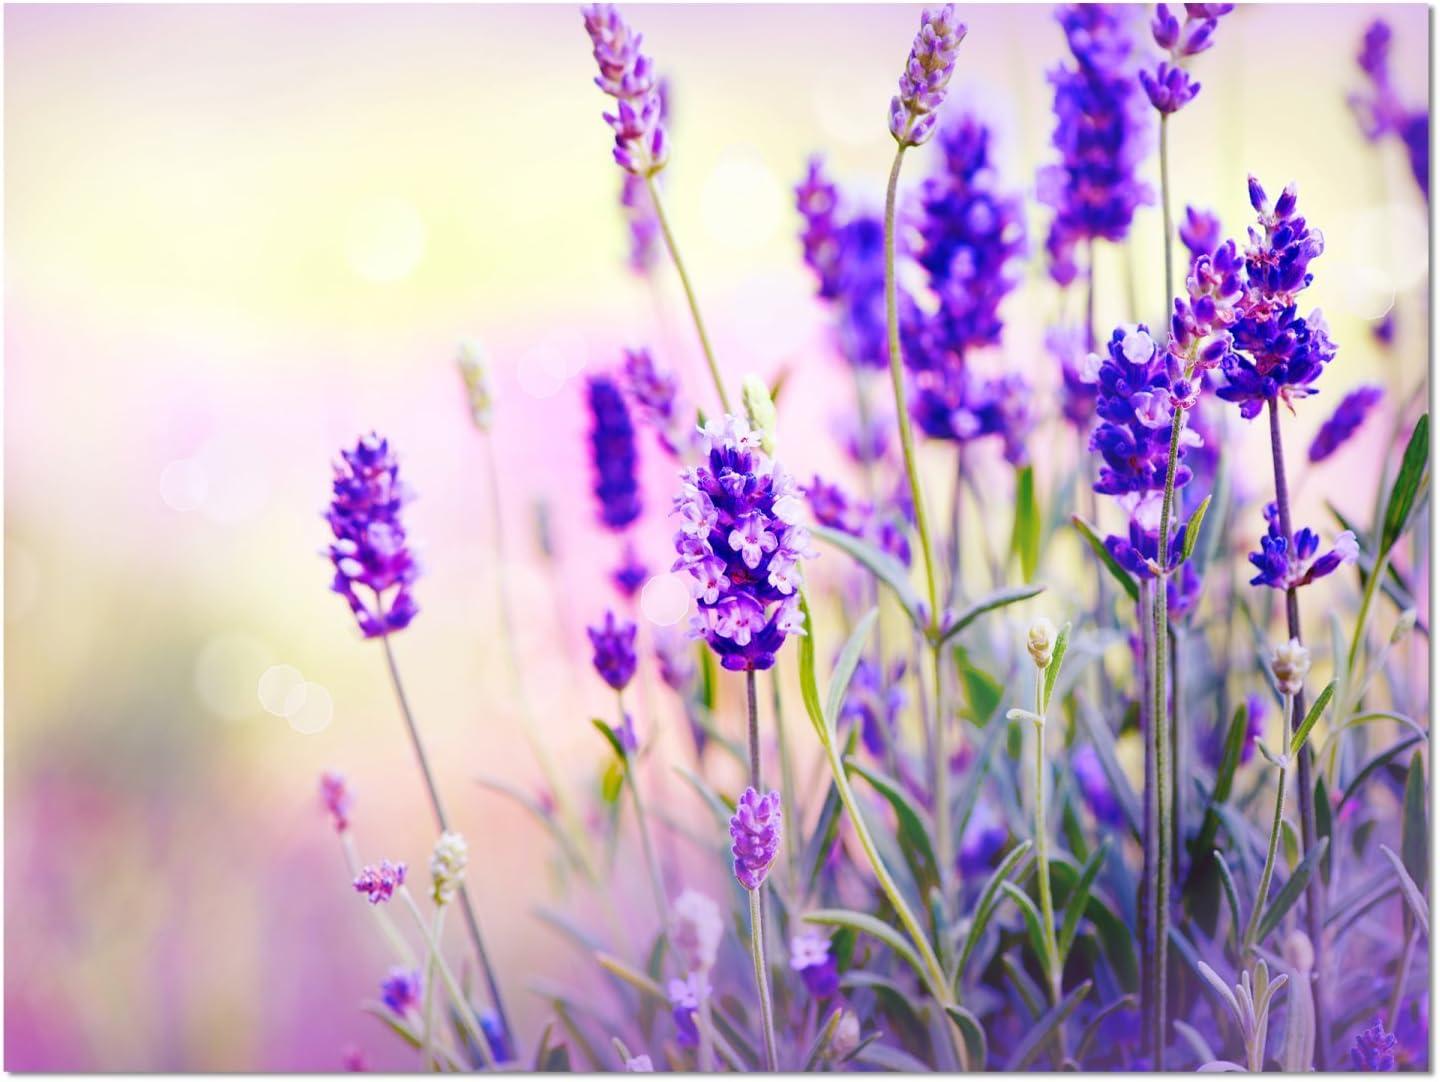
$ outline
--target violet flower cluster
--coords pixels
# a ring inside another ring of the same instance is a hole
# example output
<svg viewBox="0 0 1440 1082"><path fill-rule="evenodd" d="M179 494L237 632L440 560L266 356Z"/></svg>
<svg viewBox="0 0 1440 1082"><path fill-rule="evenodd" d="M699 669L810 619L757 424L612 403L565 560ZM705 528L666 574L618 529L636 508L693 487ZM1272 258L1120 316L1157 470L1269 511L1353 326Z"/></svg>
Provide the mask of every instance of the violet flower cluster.
<svg viewBox="0 0 1440 1082"><path fill-rule="evenodd" d="M794 480L761 450L761 438L743 419L727 416L702 428L704 462L682 473L683 488L674 505L681 524L675 540L678 557L672 570L686 570L698 609L693 628L719 656L723 667L734 671L763 670L774 666L777 653L788 634L804 634L796 589L802 582L800 559L812 556L808 532L798 524L803 508Z"/></svg>
<svg viewBox="0 0 1440 1082"><path fill-rule="evenodd" d="M1136 80L1135 44L1130 23L1132 9L1115 4L1075 4L1059 6L1056 15L1075 63L1058 65L1048 76L1054 89L1053 110L1057 122L1051 140L1061 159L1038 170L1037 199L1056 211L1045 240L1051 276L1062 286L1074 281L1079 269L1075 259L1076 248L1096 238L1118 243L1128 234L1136 208L1151 201L1154 193L1136 173L1153 145L1144 97Z"/></svg>
<svg viewBox="0 0 1440 1082"><path fill-rule="evenodd" d="M1308 459L1313 464L1323 462L1337 452L1359 429L1383 397L1383 389L1377 385L1367 385L1356 388L1347 394L1317 432L1308 450Z"/></svg>
<svg viewBox="0 0 1440 1082"><path fill-rule="evenodd" d="M967 32L964 24L959 21L954 4L947 4L942 7L925 9L903 72L899 81L899 93L891 100L888 129L902 148L921 145L933 134L937 110L942 103L955 68L958 49Z"/></svg>
<svg viewBox="0 0 1440 1082"><path fill-rule="evenodd" d="M661 226L644 178L635 172L626 171L623 177L620 195L620 207L629 232L628 266L636 274L643 275L649 272L656 264L661 236ZM656 91L660 102L658 124L663 130L669 117L669 84L664 78L657 81Z"/></svg>
<svg viewBox="0 0 1440 1082"><path fill-rule="evenodd" d="M592 664L595 670L608 685L618 692L625 690L637 669L636 640L637 628L634 622L617 617L613 611L607 610L601 623L588 627L587 632L593 648Z"/></svg>
<svg viewBox="0 0 1440 1082"><path fill-rule="evenodd" d="M1268 525L1267 533L1260 540L1261 550L1248 556L1258 573L1250 581L1250 585L1263 585L1282 590L1298 588L1330 574L1341 566L1356 563L1359 551L1357 539L1352 531L1346 530L1337 536L1333 547L1320 555L1318 536L1306 526L1297 530L1293 538L1286 538L1280 523L1277 505L1273 502L1266 505L1264 512Z"/></svg>
<svg viewBox="0 0 1440 1082"><path fill-rule="evenodd" d="M397 966L392 968L381 984L381 1000L386 1007L398 1016L404 1017L419 1009L423 996L423 983L419 971Z"/></svg>
<svg viewBox="0 0 1440 1082"><path fill-rule="evenodd" d="M649 349L626 349L624 353L623 371L626 390L638 408L642 420L653 428L663 448L673 456L678 454L682 440L678 381L674 374L658 368Z"/></svg>
<svg viewBox="0 0 1440 1082"><path fill-rule="evenodd" d="M747 787L738 802L729 827L731 837L734 874L744 888L751 891L758 890L764 882L777 855L780 842L780 830L783 817L780 794L774 790L762 796L752 787Z"/></svg>
<svg viewBox="0 0 1440 1082"><path fill-rule="evenodd" d="M853 499L837 485L825 481L817 475L803 490L815 520L818 524L866 541L908 567L911 559L909 532L913 515L907 501L901 505L900 498L908 496L908 487L901 485L895 500L888 505L877 507L872 502Z"/></svg>
<svg viewBox="0 0 1440 1082"><path fill-rule="evenodd" d="M365 638L379 637L406 628L419 610L409 590L419 576L419 568L410 551L400 511L414 496L399 478L398 462L385 439L372 432L358 441L353 449L341 451L341 460L334 465L331 502L326 517L334 538L327 552L336 570L331 589L346 599Z"/></svg>
<svg viewBox="0 0 1440 1082"><path fill-rule="evenodd" d="M616 532L622 531L640 516L642 508L638 477L638 456L634 427L627 404L616 380L607 375L594 375L587 382L587 399L591 415L590 444L594 494L596 498L600 520L605 527Z"/></svg>
<svg viewBox="0 0 1440 1082"><path fill-rule="evenodd" d="M1184 62L1213 46L1213 34L1220 17L1235 9L1233 4L1185 4L1183 23L1172 11L1169 4L1156 4L1151 30L1154 42L1167 56L1152 69L1142 68L1139 73L1140 82L1153 107L1163 115L1174 113L1194 99L1201 87L1184 68Z"/></svg>
<svg viewBox="0 0 1440 1082"><path fill-rule="evenodd" d="M1428 109L1423 106L1410 108L1403 103L1393 83L1390 66L1391 28L1384 20L1376 19L1367 26L1356 61L1369 82L1367 89L1351 93L1348 101L1367 140L1374 142L1392 136L1399 139L1405 148L1413 177L1427 201L1429 196L1430 128Z"/></svg>
<svg viewBox="0 0 1440 1082"><path fill-rule="evenodd" d="M373 905L389 901L397 888L405 884L406 866L405 862L391 863L387 858L376 865L366 865L353 882L354 889L358 892L366 895L368 901Z"/></svg>
<svg viewBox="0 0 1440 1082"><path fill-rule="evenodd" d="M603 114L615 136L614 159L625 171L643 177L651 177L666 165L669 149L662 117L663 102L652 59L639 51L644 37L634 32L612 4L595 4L583 10L584 24L593 44L593 54L600 72L595 81L602 91L616 100L616 112Z"/></svg>

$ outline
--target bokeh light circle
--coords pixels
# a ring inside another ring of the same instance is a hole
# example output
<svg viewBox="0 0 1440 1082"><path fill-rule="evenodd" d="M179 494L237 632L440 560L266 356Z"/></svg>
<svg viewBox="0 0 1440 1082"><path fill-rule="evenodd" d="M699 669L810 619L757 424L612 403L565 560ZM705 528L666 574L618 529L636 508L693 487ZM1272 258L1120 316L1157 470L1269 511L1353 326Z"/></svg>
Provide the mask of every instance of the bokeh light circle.
<svg viewBox="0 0 1440 1082"><path fill-rule="evenodd" d="M689 590L678 574L666 573L651 577L643 587L640 599L640 608L647 620L659 626L671 626L683 619L690 609L691 598Z"/></svg>
<svg viewBox="0 0 1440 1082"><path fill-rule="evenodd" d="M295 686L286 697L284 715L293 730L302 734L311 735L322 731L329 726L333 719L334 709L333 699L327 688L315 682L305 681Z"/></svg>
<svg viewBox="0 0 1440 1082"><path fill-rule="evenodd" d="M269 713L278 717L285 717L287 701L293 690L305 682L303 674L293 666L286 664L277 664L266 669L259 679L257 687L258 698L263 708Z"/></svg>
<svg viewBox="0 0 1440 1082"><path fill-rule="evenodd" d="M193 676L197 695L208 709L223 720L236 721L253 716L255 712L255 699L253 695L257 673L262 672L270 659L270 651L264 643L252 636L232 633L215 636L207 641L196 657Z"/></svg>

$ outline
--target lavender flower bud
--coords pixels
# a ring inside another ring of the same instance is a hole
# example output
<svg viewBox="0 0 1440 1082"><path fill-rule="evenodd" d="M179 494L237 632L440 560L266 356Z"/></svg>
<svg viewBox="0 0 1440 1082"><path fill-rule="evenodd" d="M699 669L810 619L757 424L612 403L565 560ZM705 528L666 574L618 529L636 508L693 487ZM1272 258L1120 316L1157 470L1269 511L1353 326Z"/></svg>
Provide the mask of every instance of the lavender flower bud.
<svg viewBox="0 0 1440 1082"><path fill-rule="evenodd" d="M1285 938L1282 949L1285 960L1298 974L1307 975L1313 971L1315 960L1314 948L1307 934L1297 927Z"/></svg>
<svg viewBox="0 0 1440 1082"><path fill-rule="evenodd" d="M1311 666L1311 655L1307 648L1293 637L1289 642L1273 646L1271 653L1271 666L1278 688L1283 695L1296 696L1302 690L1305 678Z"/></svg>
<svg viewBox="0 0 1440 1082"><path fill-rule="evenodd" d="M647 1054L641 1054L625 1060L624 1070L628 1073L654 1073L654 1068L651 1057Z"/></svg>
<svg viewBox="0 0 1440 1082"><path fill-rule="evenodd" d="M449 904L460 889L468 861L468 847L463 837L456 832L441 833L432 852L429 868L432 879L432 898L436 905L443 906Z"/></svg>
<svg viewBox="0 0 1440 1082"><path fill-rule="evenodd" d="M839 1062L849 1057L859 1046L861 1032L858 1018L852 1010L846 1009L842 1014L832 1034L830 1049L832 1057Z"/></svg>
<svg viewBox="0 0 1440 1082"><path fill-rule="evenodd" d="M694 889L686 889L674 902L671 913L672 928L671 945L686 973L707 973L714 967L724 927L718 907L708 896Z"/></svg>
<svg viewBox="0 0 1440 1082"><path fill-rule="evenodd" d="M762 450L768 455L774 455L776 444L776 410L769 389L757 375L747 373L742 382L742 400L750 427L759 437Z"/></svg>
<svg viewBox="0 0 1440 1082"><path fill-rule="evenodd" d="M735 876L747 890L758 890L763 884L778 853L782 815L779 792L772 791L763 797L752 787L748 787L741 797L730 823Z"/></svg>
<svg viewBox="0 0 1440 1082"><path fill-rule="evenodd" d="M1308 453L1309 462L1314 463L1324 461L1341 448L1363 424L1373 408L1383 397L1383 389L1376 385L1366 385L1347 393L1334 412L1322 425L1311 444Z"/></svg>
<svg viewBox="0 0 1440 1082"><path fill-rule="evenodd" d="M633 423L617 382L609 376L600 375L589 378L587 391L592 420L590 434L591 456L594 477L593 490L598 503L601 523L614 532L622 531L639 517L642 509L637 472L638 457Z"/></svg>
<svg viewBox="0 0 1440 1082"><path fill-rule="evenodd" d="M405 883L406 867L404 861L393 865L388 859L381 861L378 866L368 865L364 867L354 881L353 885L356 891L366 895L369 902L373 905L389 901L396 889Z"/></svg>
<svg viewBox="0 0 1440 1082"><path fill-rule="evenodd" d="M1397 644L1405 638L1414 628L1417 622L1417 610L1412 606L1402 611L1398 618L1390 637L1391 644Z"/></svg>
<svg viewBox="0 0 1440 1082"><path fill-rule="evenodd" d="M593 664L597 673L616 691L623 691L634 675L637 665L635 643L637 628L633 622L622 618L618 619L613 611L607 610L602 623L586 628L593 647Z"/></svg>
<svg viewBox="0 0 1440 1082"><path fill-rule="evenodd" d="M354 449L341 451L341 460L334 464L332 498L326 517L334 538L327 552L336 570L331 589L346 599L366 639L381 636L406 628L418 611L409 590L419 575L419 567L410 553L400 511L413 495L399 479L397 461L386 441L373 432L359 440Z"/></svg>
<svg viewBox="0 0 1440 1082"><path fill-rule="evenodd" d="M460 344L457 361L466 389L474 425L482 431L489 431L493 416L493 395L490 379L490 367L482 347L475 341L467 341Z"/></svg>
<svg viewBox="0 0 1440 1082"><path fill-rule="evenodd" d="M398 1016L404 1017L419 1009L423 996L423 984L420 972L397 966L391 969L388 975L381 983L381 999L385 1006Z"/></svg>
<svg viewBox="0 0 1440 1082"><path fill-rule="evenodd" d="M830 998L838 991L839 977L835 961L831 957L831 946L829 938L816 932L807 930L794 936L791 941L790 968L799 974L811 996L821 1000Z"/></svg>
<svg viewBox="0 0 1440 1082"><path fill-rule="evenodd" d="M344 775L334 771L327 771L322 774L320 781L320 796L322 805L331 816L336 832L342 834L349 829L349 813L354 799Z"/></svg>
<svg viewBox="0 0 1440 1082"><path fill-rule="evenodd" d="M616 99L616 113L604 115L615 136L614 160L626 171L644 177L652 176L665 166L669 148L662 119L663 105L652 60L640 52L643 36L635 33L611 4L595 4L582 10L586 29L592 41L594 57L600 70L595 82L605 93Z"/></svg>
<svg viewBox="0 0 1440 1082"><path fill-rule="evenodd" d="M1351 1051L1351 1059L1353 1070L1375 1072L1392 1071L1396 1069L1395 1049L1397 1042L1396 1036L1385 1029L1382 1019L1377 1015L1371 1026L1356 1036Z"/></svg>
<svg viewBox="0 0 1440 1082"><path fill-rule="evenodd" d="M901 146L918 146L928 140L934 129L935 113L943 101L954 70L958 48L967 32L964 24L960 23L953 3L940 8L925 10L899 83L899 93L891 102L889 124L891 133Z"/></svg>
<svg viewBox="0 0 1440 1082"><path fill-rule="evenodd" d="M1043 670L1050 666L1056 642L1057 631L1052 621L1042 617L1031 625L1027 634L1027 650L1037 668Z"/></svg>

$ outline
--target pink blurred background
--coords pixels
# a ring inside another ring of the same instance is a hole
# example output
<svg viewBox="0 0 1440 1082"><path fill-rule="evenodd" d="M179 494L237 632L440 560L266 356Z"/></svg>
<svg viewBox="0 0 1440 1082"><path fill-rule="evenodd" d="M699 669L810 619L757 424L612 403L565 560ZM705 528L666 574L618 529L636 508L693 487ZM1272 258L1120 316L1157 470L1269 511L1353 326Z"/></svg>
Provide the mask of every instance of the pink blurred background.
<svg viewBox="0 0 1440 1082"><path fill-rule="evenodd" d="M5 1066L10 1070L335 1069L348 1045L380 1067L413 1064L377 1022L360 1014L387 961L314 798L318 772L336 766L354 781L361 854L422 861L434 836L377 646L360 641L321 558L331 455L371 426L389 435L419 496L408 518L427 570L416 594L423 613L395 646L458 824L472 840L476 899L526 1044L545 1014L525 982L570 978L576 959L530 911L537 900L558 905L549 841L513 804L473 783L480 770L532 789L539 775L521 737L495 628L496 575L517 594L527 683L552 749L579 790L591 783L605 752L585 719L610 710L610 694L586 668L583 628L604 606L616 549L593 528L579 373L618 362L620 346L644 342L694 382L699 356L667 266L655 293L623 268L626 240L587 39L573 7L235 7L8 7L5 12L6 384ZM674 87L671 210L729 375L793 373L781 410L788 466L800 476L840 467L829 429L851 400L798 250L791 189L811 151L824 150L851 193L878 203L891 145L882 116L918 14L912 7L693 7L637 7L630 13ZM1397 81L1412 101L1427 93L1429 28L1425 7L1260 7L1229 16L1197 70L1205 89L1175 129L1176 202L1213 206L1233 234L1249 220L1244 174L1299 184L1304 211L1328 238L1309 300L1325 309L1342 355L1292 429L1296 453L1346 388L1378 380L1398 399L1425 385L1428 219L1397 149L1365 145L1345 105L1362 28L1377 13L1394 25ZM1050 159L1047 71L1065 51L1048 7L972 7L955 98L997 125L1005 183L1033 195L1035 169ZM493 562L483 452L462 403L454 348L478 337L495 364L510 564ZM1007 346L990 361L1030 373L1048 418L1058 377L1040 345L1058 297L1038 261L1008 308ZM1300 494L1312 520L1324 495L1368 517L1375 463L1394 418L1388 411ZM645 557L657 571L666 565L669 465L649 453ZM1151 207L1137 217L1132 246L1141 283L1156 277L1160 215ZM559 557L547 565L534 544L536 503L548 504ZM1401 334L1395 352L1381 355L1368 327L1394 305ZM1126 317L1115 275L1099 296L1101 326ZM1031 201L1032 239L1047 219Z"/></svg>

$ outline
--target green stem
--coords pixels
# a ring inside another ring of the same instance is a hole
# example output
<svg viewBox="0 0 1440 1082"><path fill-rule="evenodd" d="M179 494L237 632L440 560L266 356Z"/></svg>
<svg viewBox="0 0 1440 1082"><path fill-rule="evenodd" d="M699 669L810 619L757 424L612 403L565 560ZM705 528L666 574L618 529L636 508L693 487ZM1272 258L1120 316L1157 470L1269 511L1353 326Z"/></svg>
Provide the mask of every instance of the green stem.
<svg viewBox="0 0 1440 1082"><path fill-rule="evenodd" d="M778 1071L775 1031L764 947L764 926L762 892L764 888L763 882L759 889L748 891L751 926L751 952L759 997L766 1058L766 1069L771 1072Z"/></svg>
<svg viewBox="0 0 1440 1082"><path fill-rule="evenodd" d="M423 1010L424 1024L422 1054L422 1063L427 1072L437 1069L437 1062L434 1051L434 985L436 977L436 951L430 950L427 954L427 962L425 982L423 990ZM436 909L431 940L437 946L442 941L445 905L438 905Z"/></svg>
<svg viewBox="0 0 1440 1082"><path fill-rule="evenodd" d="M1290 714L1294 696L1287 694L1284 699L1282 750L1280 760L1278 784L1274 814L1267 849L1267 854L1257 889L1257 896L1242 940L1241 959L1242 968L1248 964L1249 957L1256 945L1255 940L1261 918L1267 902L1275 864L1283 821L1290 750Z"/></svg>
<svg viewBox="0 0 1440 1082"><path fill-rule="evenodd" d="M1346 676L1348 680L1353 678L1365 640L1372 603L1380 581L1387 569L1389 552L1377 557L1372 572L1367 578L1356 620L1355 631L1347 656Z"/></svg>
<svg viewBox="0 0 1440 1082"><path fill-rule="evenodd" d="M1164 272L1165 296L1161 311L1161 320L1168 322L1170 308L1174 298L1172 249L1174 232L1170 201L1168 153L1168 114L1162 113L1160 117L1159 158L1161 185L1162 216L1164 233Z"/></svg>
<svg viewBox="0 0 1440 1082"><path fill-rule="evenodd" d="M668 221L658 187L653 176L646 177L646 183L667 249L677 270L715 389L724 413L731 414L731 407L698 304L697 298Z"/></svg>
<svg viewBox="0 0 1440 1082"><path fill-rule="evenodd" d="M1061 997L1061 966L1056 936L1048 854L1047 804L1046 797L1046 726L1043 701L1044 669L1036 669L1035 712L1039 722L1036 726L1034 777L1035 787L1035 835L1036 867L1046 953L1045 963L1052 1005L1058 1004Z"/></svg>
<svg viewBox="0 0 1440 1082"><path fill-rule="evenodd" d="M641 840L661 935L665 935L668 929L668 909L662 874L650 831L632 755L627 748L623 762L637 827ZM623 701L620 705L622 726L624 722Z"/></svg>
<svg viewBox="0 0 1440 1082"><path fill-rule="evenodd" d="M943 885L952 874L954 841L952 834L949 786L949 759L946 737L946 720L943 709L942 670L943 643L932 643L931 658L933 670L933 777L936 842L936 858L939 864L938 874Z"/></svg>
<svg viewBox="0 0 1440 1082"><path fill-rule="evenodd" d="M494 1069L496 1065L489 1041L471 1006L441 953L439 943L432 937L422 914L408 888L402 885L397 893L405 902L423 936L441 977L456 1007L462 1022L469 1031L486 1067ZM507 1029L506 1032L513 1042L515 1034Z"/></svg>

